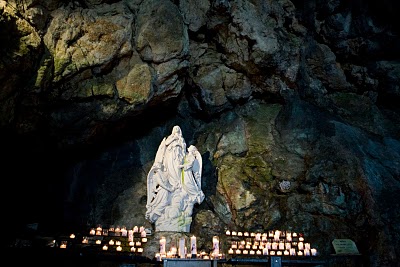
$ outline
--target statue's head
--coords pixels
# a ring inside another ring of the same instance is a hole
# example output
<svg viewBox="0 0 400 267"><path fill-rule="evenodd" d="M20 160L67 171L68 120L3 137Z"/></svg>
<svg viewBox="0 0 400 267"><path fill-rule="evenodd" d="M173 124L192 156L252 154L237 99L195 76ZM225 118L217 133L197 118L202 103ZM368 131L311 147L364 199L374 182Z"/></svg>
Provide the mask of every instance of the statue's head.
<svg viewBox="0 0 400 267"><path fill-rule="evenodd" d="M179 126L174 126L172 132L175 133L181 134L181 130Z"/></svg>

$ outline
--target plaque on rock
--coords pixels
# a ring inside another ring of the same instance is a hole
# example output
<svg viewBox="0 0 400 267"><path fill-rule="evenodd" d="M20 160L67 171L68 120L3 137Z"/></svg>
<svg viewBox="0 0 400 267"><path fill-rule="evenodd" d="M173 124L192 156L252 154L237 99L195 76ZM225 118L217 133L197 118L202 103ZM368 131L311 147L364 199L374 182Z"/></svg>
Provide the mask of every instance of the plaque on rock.
<svg viewBox="0 0 400 267"><path fill-rule="evenodd" d="M334 239L332 242L332 244L335 250L336 254L359 254L359 252L355 243L355 242L349 239Z"/></svg>

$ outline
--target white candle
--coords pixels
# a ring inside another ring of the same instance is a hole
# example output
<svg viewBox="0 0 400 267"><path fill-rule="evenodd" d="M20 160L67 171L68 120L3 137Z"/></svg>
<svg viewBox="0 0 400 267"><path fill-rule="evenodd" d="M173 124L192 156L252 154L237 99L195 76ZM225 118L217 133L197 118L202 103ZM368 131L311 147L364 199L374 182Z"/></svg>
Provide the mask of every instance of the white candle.
<svg viewBox="0 0 400 267"><path fill-rule="evenodd" d="M218 256L219 252L219 238L218 236L214 236L213 239L213 254L216 258Z"/></svg>
<svg viewBox="0 0 400 267"><path fill-rule="evenodd" d="M228 230L226 232L227 237L228 236L232 233Z"/></svg>
<svg viewBox="0 0 400 267"><path fill-rule="evenodd" d="M185 243L185 239L183 236L181 239L180 237L179 244L179 254L180 258L184 258L186 257L186 253L185 249L186 251Z"/></svg>
<svg viewBox="0 0 400 267"><path fill-rule="evenodd" d="M303 256L303 255L302 251L298 251L297 255L299 256Z"/></svg>
<svg viewBox="0 0 400 267"><path fill-rule="evenodd" d="M134 226L133 231L135 233L139 232L138 231L138 226Z"/></svg>
<svg viewBox="0 0 400 267"><path fill-rule="evenodd" d="M268 248L264 248L263 251L263 255L269 255L268 250Z"/></svg>
<svg viewBox="0 0 400 267"><path fill-rule="evenodd" d="M311 249L311 254L312 256L316 256L317 254L317 250L314 248Z"/></svg>
<svg viewBox="0 0 400 267"><path fill-rule="evenodd" d="M157 261L161 261L161 257L160 253L156 253L155 256L155 257Z"/></svg>
<svg viewBox="0 0 400 267"><path fill-rule="evenodd" d="M166 239L165 237L161 237L160 242L160 254L162 255L166 253Z"/></svg>
<svg viewBox="0 0 400 267"><path fill-rule="evenodd" d="M304 243L304 248L310 250L310 243Z"/></svg>
<svg viewBox="0 0 400 267"><path fill-rule="evenodd" d="M193 255L197 255L197 249L196 238L197 237L193 236L191 238L191 248L190 246L191 250L191 254Z"/></svg>
<svg viewBox="0 0 400 267"><path fill-rule="evenodd" d="M234 252L232 248L231 247L228 251L228 254L233 254Z"/></svg>
<svg viewBox="0 0 400 267"><path fill-rule="evenodd" d="M141 237L146 237L146 235L147 235L145 230L144 230L139 233L141 233Z"/></svg>
<svg viewBox="0 0 400 267"><path fill-rule="evenodd" d="M133 241L134 233L133 235L133 230L129 230L128 233L128 241Z"/></svg>
<svg viewBox="0 0 400 267"><path fill-rule="evenodd" d="M287 255L285 256L289 255L289 251L287 250L286 250L284 251L284 255Z"/></svg>
<svg viewBox="0 0 400 267"><path fill-rule="evenodd" d="M104 250L108 250L108 246L106 245L105 245L101 248Z"/></svg>
<svg viewBox="0 0 400 267"><path fill-rule="evenodd" d="M122 251L122 247L121 246L117 246L116 250L118 251Z"/></svg>
<svg viewBox="0 0 400 267"><path fill-rule="evenodd" d="M256 242L257 241L261 241L261 233L257 233L255 237Z"/></svg>
<svg viewBox="0 0 400 267"><path fill-rule="evenodd" d="M304 248L303 242L298 242L298 248L299 250L303 250Z"/></svg>

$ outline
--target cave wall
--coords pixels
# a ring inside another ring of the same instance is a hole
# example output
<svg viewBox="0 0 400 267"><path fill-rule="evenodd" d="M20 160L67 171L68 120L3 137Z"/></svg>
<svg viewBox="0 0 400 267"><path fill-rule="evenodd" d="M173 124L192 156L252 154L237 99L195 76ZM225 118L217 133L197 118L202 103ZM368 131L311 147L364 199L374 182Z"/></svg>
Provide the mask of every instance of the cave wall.
<svg viewBox="0 0 400 267"><path fill-rule="evenodd" d="M390 266L399 254L399 204L394 200L399 192L400 155L399 92L399 30L393 22L398 3L386 0L379 4L368 1L278 1L171 1L167 0L123 1L0 1L0 33L2 58L0 62L0 120L5 189L16 189L20 203L11 203L4 198L5 210L17 232L26 224L38 222L42 232L82 229L98 224L111 225L150 225L144 218L146 198L146 178L160 141L177 125L181 126L186 143L196 145L204 158L202 187L207 199L195 211L191 230L206 241L228 229L251 230L286 229L304 233L323 255L332 253L331 241L335 238L350 238L356 242L366 264L373 266Z"/></svg>

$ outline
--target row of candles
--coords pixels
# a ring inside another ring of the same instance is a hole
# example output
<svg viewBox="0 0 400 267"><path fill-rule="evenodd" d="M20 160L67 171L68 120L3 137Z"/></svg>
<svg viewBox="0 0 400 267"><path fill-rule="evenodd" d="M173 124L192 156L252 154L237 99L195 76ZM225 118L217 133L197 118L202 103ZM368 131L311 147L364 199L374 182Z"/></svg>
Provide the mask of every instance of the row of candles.
<svg viewBox="0 0 400 267"><path fill-rule="evenodd" d="M118 226L115 228L111 226L110 228L103 228L100 225L95 228L91 228L89 232L89 235L103 236L120 236L124 237L133 238L134 235L140 234L141 237L146 237L147 233L145 228L143 226L137 227L139 226L134 226L133 228L128 230L126 227L120 227Z"/></svg>
<svg viewBox="0 0 400 267"><path fill-rule="evenodd" d="M89 232L89 236L83 236L82 240L82 244L89 244L89 241L93 242L97 245L103 245L102 248L103 251L107 251L111 247L115 248L116 251L123 251L123 247L129 247L129 251L134 252L142 253L143 251L142 243L147 243L147 233L144 227L142 225L141 227L135 226L131 229L126 229L126 227L119 227L102 228L101 226L97 226L97 228L91 228ZM119 240L110 239L109 241L105 241L101 240L106 236L113 236L118 237L127 238L128 243L123 242ZM67 248L68 240L62 240L60 244L60 248ZM75 234L71 234L70 237L71 240L75 239Z"/></svg>
<svg viewBox="0 0 400 267"><path fill-rule="evenodd" d="M186 240L184 236L179 239L178 249L176 246L172 245L169 251L166 250L166 237L161 237L159 242L160 246L159 252L155 254L156 260L160 261L166 258L194 258L211 259L209 258L216 259L220 259L225 256L220 251L219 237L215 235L212 239L213 246L212 251L208 256L205 252L198 253L197 248L197 239L194 235L190 237L190 252L188 252L186 245Z"/></svg>
<svg viewBox="0 0 400 267"><path fill-rule="evenodd" d="M255 256L253 255L261 256L269 255L302 256L316 256L318 251L314 248L311 248L310 243L305 243L304 238L302 234L293 233L289 231L283 231L277 230L266 233L254 233L230 231L226 231L226 235L232 239L235 239L245 237L245 239L239 241L231 240L231 245L228 251L228 255L246 255Z"/></svg>

